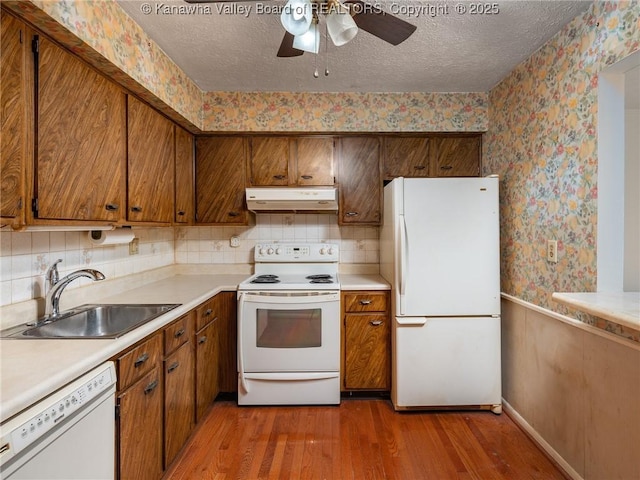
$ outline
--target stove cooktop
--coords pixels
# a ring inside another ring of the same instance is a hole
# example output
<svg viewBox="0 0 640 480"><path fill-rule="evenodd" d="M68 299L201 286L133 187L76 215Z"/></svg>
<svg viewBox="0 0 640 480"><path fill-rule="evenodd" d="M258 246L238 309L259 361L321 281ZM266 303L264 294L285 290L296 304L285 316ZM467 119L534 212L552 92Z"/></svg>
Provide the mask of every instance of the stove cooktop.
<svg viewBox="0 0 640 480"><path fill-rule="evenodd" d="M336 290L340 288L337 273L331 274L325 273L308 275L302 274L294 274L287 273L283 274L257 274L240 284L240 290Z"/></svg>

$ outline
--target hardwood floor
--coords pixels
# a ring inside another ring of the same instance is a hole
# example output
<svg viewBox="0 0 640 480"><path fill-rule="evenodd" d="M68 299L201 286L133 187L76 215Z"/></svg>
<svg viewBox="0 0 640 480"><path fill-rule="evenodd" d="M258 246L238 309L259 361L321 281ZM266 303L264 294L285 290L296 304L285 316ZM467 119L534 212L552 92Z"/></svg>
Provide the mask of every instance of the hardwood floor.
<svg viewBox="0 0 640 480"><path fill-rule="evenodd" d="M506 414L498 416L488 412L394 412L390 402L382 399L343 399L341 406L281 407L239 407L232 401L216 402L183 450L180 458L166 474L164 480L276 479L281 480L320 479L335 480L359 479L436 480L506 479L510 480L535 479L545 480L566 478L515 424Z"/></svg>

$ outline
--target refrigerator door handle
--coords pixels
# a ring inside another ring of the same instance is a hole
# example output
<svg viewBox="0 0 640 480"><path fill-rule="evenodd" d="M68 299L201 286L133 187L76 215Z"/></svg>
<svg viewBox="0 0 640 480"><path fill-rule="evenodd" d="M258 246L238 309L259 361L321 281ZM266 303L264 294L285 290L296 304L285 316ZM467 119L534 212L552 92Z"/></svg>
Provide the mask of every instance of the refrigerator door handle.
<svg viewBox="0 0 640 480"><path fill-rule="evenodd" d="M421 326L425 325L427 321L427 317L401 317L403 318L396 317L396 321L399 326Z"/></svg>
<svg viewBox="0 0 640 480"><path fill-rule="evenodd" d="M399 315L405 315L405 302L406 284L405 280L407 273L407 254L408 249L407 238L406 223L404 215L399 215L400 242L399 249L400 262L399 283L399 304L400 308Z"/></svg>

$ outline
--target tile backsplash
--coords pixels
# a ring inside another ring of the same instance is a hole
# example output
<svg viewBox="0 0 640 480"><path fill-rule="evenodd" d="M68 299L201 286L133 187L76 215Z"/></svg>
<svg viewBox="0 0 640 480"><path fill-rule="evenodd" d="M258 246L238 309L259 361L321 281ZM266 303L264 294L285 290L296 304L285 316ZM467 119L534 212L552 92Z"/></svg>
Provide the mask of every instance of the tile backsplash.
<svg viewBox="0 0 640 480"><path fill-rule="evenodd" d="M341 251L341 263L360 264L377 264L379 260L378 227L338 226L336 214L261 214L253 217L251 225L239 227L215 227L201 226L193 227L133 228L135 235L139 240L139 255L129 256L129 245L95 246L89 241L87 232L14 232L6 229L0 230L0 305L7 305L45 296L45 274L50 265L59 258L64 261L58 265L61 277L82 267L100 270L109 280L174 264L253 264L253 248L258 241L325 241L339 244ZM92 280L81 278L70 284L69 289L87 285ZM237 235L240 240L240 247L231 247L230 238Z"/></svg>

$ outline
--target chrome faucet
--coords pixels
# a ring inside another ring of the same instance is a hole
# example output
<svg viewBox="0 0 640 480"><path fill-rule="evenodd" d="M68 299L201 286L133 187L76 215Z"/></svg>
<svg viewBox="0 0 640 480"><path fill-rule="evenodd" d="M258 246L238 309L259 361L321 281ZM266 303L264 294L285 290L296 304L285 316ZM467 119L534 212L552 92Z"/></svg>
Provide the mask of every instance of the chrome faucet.
<svg viewBox="0 0 640 480"><path fill-rule="evenodd" d="M63 261L59 258L49 269L47 273L48 291L46 296L45 313L44 320L50 320L55 318L60 315L59 307L61 294L68 284L74 280L81 277L88 277L95 281L105 280L105 276L99 271L92 269L82 269L73 272L60 279L57 264Z"/></svg>

